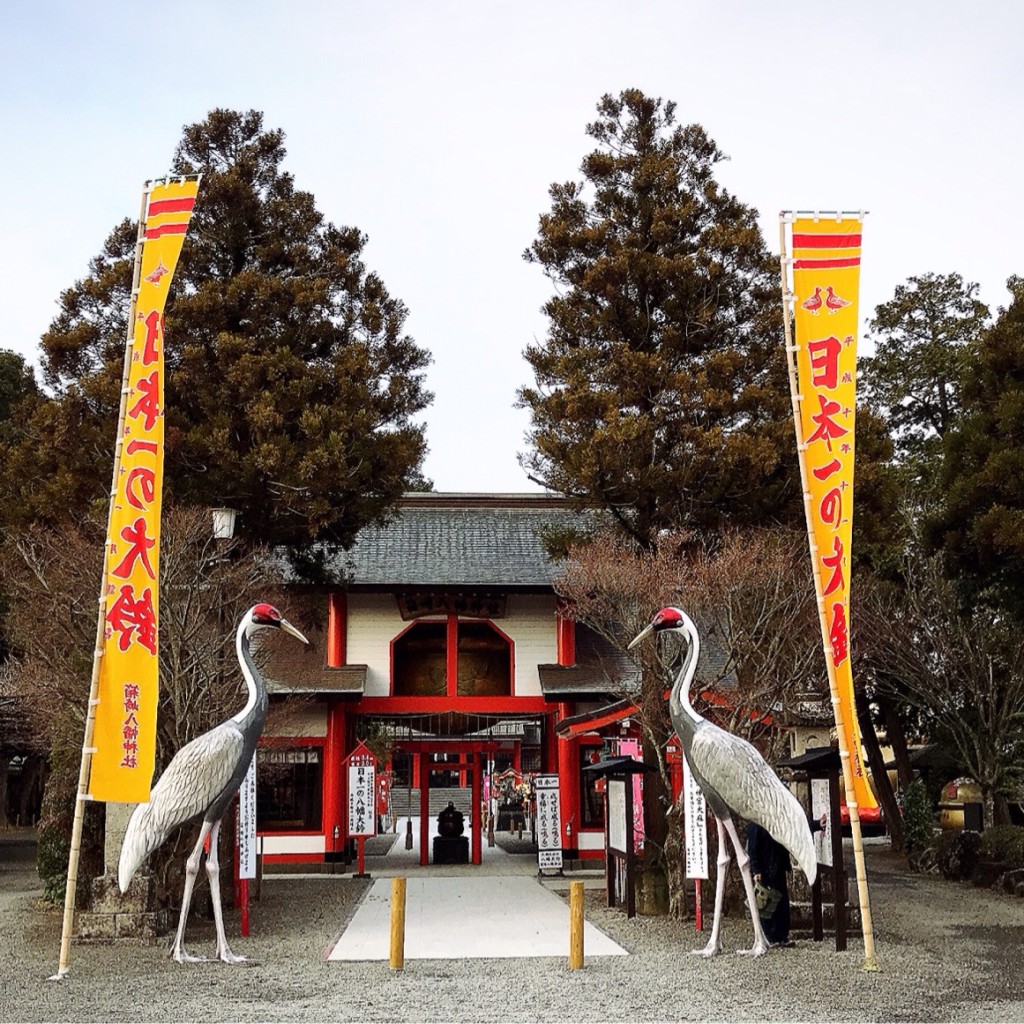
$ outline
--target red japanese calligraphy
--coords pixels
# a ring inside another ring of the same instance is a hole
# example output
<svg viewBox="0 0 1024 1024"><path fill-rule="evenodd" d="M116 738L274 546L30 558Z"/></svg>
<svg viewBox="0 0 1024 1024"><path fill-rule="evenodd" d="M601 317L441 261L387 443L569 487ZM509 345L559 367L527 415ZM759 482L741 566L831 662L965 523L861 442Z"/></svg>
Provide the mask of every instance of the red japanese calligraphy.
<svg viewBox="0 0 1024 1024"><path fill-rule="evenodd" d="M150 588L146 588L140 597L136 598L133 585L127 584L120 587L120 593L107 614L106 619L111 625L113 631L119 634L118 643L120 651L127 651L134 641L144 647L152 654L156 655L157 630L156 615L152 602L152 592ZM129 700L126 687L125 701Z"/></svg>
<svg viewBox="0 0 1024 1024"><path fill-rule="evenodd" d="M848 429L837 423L832 418L842 409L839 403L828 399L825 395L819 393L820 414L811 415L811 421L818 425L816 431L806 439L808 445L819 440L824 440L829 451L832 451L832 440L848 433Z"/></svg>
<svg viewBox="0 0 1024 1024"><path fill-rule="evenodd" d="M819 506L819 512L823 521L832 526L838 526L842 517L842 492L840 488L834 487L824 495Z"/></svg>
<svg viewBox="0 0 1024 1024"><path fill-rule="evenodd" d="M158 347L158 341L162 338L164 319L162 314L155 310L145 316L146 336L142 356L142 365L149 365L159 360L160 354Z"/></svg>
<svg viewBox="0 0 1024 1024"><path fill-rule="evenodd" d="M128 503L133 507L141 510L146 508L154 501L156 475L153 469L141 466L132 469L125 483L125 492Z"/></svg>
<svg viewBox="0 0 1024 1024"><path fill-rule="evenodd" d="M137 384L140 397L133 407L126 414L133 419L144 417L144 430L151 431L160 414L158 400L159 378L159 371L155 370L147 377L141 378Z"/></svg>
<svg viewBox="0 0 1024 1024"><path fill-rule="evenodd" d="M833 614L829 637L832 648L833 662L836 667L846 659L848 652L848 634L845 607L840 601L833 606Z"/></svg>
<svg viewBox="0 0 1024 1024"><path fill-rule="evenodd" d="M823 466L812 468L812 473L817 480L824 481L829 477L843 468L839 458L835 458L830 462Z"/></svg>
<svg viewBox="0 0 1024 1024"><path fill-rule="evenodd" d="M815 386L833 389L837 386L839 357L843 346L836 337L831 336L825 339L821 339L808 342L808 350L812 371L812 382Z"/></svg>
<svg viewBox="0 0 1024 1024"><path fill-rule="evenodd" d="M122 726L122 747L124 754L119 766L129 768L138 768L138 740L140 728L135 712L138 708L139 685L130 683L124 685L124 705L127 713Z"/></svg>
<svg viewBox="0 0 1024 1024"><path fill-rule="evenodd" d="M156 457L158 450L158 445L156 441L151 441L139 439L131 439L126 446L126 453L133 454L140 451L144 451Z"/></svg>
<svg viewBox="0 0 1024 1024"><path fill-rule="evenodd" d="M139 517L132 526L125 527L121 532L121 537L131 545L128 552L119 564L111 570L111 574L125 580L131 575L136 560L140 560L151 580L156 578L155 572L149 560L148 551L156 545L156 539L146 537L145 533L147 524L145 518Z"/></svg>
<svg viewBox="0 0 1024 1024"><path fill-rule="evenodd" d="M823 565L832 571L832 575L823 589L823 596L827 597L836 591L844 587L844 581L842 567L844 552L842 543L838 535L834 540L834 553L830 555L823 555L821 560Z"/></svg>

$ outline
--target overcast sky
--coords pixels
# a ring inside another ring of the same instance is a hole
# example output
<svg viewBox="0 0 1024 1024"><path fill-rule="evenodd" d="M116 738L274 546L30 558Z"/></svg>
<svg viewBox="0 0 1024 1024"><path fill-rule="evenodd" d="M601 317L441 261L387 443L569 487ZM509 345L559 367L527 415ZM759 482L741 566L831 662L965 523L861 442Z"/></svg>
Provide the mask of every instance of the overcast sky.
<svg viewBox="0 0 1024 1024"><path fill-rule="evenodd" d="M355 225L369 235L365 262L409 308L408 330L433 356L427 382L437 397L425 416L430 453L424 469L439 490L534 491L517 462L529 416L513 408L516 388L532 381L522 348L546 331L540 307L552 290L540 270L523 262L553 182L574 179L591 142L584 130L601 95L631 87L677 102L680 122L700 122L729 158L717 175L724 185L759 211L767 244L777 252L780 209L865 209L861 323L911 274L960 272L993 309L1008 302L1005 278L1023 272L1024 206L1021 195L1024 4L902 0L807 4L729 0L500 0L446 0L126 3L119 0L85 3L10 0L0 29L0 192L5 197L0 265L0 346L38 358L38 340L57 311L59 292L83 276L112 226L138 211L143 181L167 170L183 125L203 120L212 107L263 110L267 127L286 131L286 168L335 225Z"/></svg>

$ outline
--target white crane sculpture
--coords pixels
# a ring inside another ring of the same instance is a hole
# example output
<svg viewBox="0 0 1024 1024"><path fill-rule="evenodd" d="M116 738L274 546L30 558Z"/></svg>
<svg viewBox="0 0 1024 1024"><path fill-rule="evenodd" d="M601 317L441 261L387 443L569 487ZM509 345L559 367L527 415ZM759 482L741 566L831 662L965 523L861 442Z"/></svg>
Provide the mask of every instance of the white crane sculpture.
<svg viewBox="0 0 1024 1024"><path fill-rule="evenodd" d="M222 819L246 774L267 716L268 698L263 679L250 654L250 639L259 629L278 628L307 644L307 639L270 604L262 603L251 608L242 619L236 632L236 652L248 690L248 701L240 713L186 744L176 753L151 792L150 801L137 806L130 819L122 845L118 873L118 886L123 894L140 864L164 841L173 829L203 814L203 820L198 840L188 860L179 923L170 955L179 963L209 959L190 955L184 950L183 939L192 894L206 838L210 839L206 865L210 885L217 939L217 957L228 963L238 963L247 959L231 952L224 931L219 885L218 840Z"/></svg>
<svg viewBox="0 0 1024 1024"><path fill-rule="evenodd" d="M688 642L684 662L669 696L669 713L691 771L717 821L718 857L714 916L711 935L705 948L693 952L710 957L722 952L720 930L726 872L730 861L726 833L733 845L749 905L755 937L752 949L740 951L759 957L770 949L760 921L747 854L737 832L733 814L761 825L788 850L812 884L816 876L817 864L809 823L798 800L751 744L706 720L692 708L689 692L696 670L700 647L698 631L689 616L678 608L666 607L659 611L649 625L629 644L630 650L652 633L680 632Z"/></svg>

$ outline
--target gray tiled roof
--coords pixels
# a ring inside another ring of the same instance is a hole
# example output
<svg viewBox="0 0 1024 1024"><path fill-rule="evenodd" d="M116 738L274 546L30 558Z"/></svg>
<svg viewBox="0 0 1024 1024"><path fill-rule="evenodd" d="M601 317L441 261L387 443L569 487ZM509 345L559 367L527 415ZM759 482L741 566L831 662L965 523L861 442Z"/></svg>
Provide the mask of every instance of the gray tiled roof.
<svg viewBox="0 0 1024 1024"><path fill-rule="evenodd" d="M338 576L353 586L492 586L504 588L549 586L558 565L547 557L542 535L546 529L582 527L581 515L546 497L511 496L507 506L494 505L462 506L455 500L445 503L442 496L424 496L419 503L402 507L390 525L363 529L351 551L336 553L330 566Z"/></svg>

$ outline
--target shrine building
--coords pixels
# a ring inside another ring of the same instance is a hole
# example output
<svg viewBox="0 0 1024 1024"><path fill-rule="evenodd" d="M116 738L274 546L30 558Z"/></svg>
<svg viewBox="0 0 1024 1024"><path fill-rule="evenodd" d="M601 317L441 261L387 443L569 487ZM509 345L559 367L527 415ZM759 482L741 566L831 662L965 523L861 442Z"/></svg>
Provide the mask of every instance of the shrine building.
<svg viewBox="0 0 1024 1024"><path fill-rule="evenodd" d="M362 531L351 551L327 555L325 577L337 583L312 585L289 579L285 614L310 638L310 649L272 641L265 671L273 709L257 755L258 820L264 863L335 861L347 840L347 758L364 738L389 751L379 770L389 782L391 800L405 800L406 813L419 818L421 863L428 863L431 796L461 797L471 844L470 863L480 864L485 792L493 778L557 774L564 858L603 858L604 847L603 799L593 775L581 770L597 759L603 742L593 721L629 691L638 673L633 663L590 630L563 616L552 583L560 567L546 555L544 532L582 526L581 518L563 499L543 494L454 494L419 492L405 495L391 524ZM621 716L615 720L616 736L637 727Z"/></svg>

